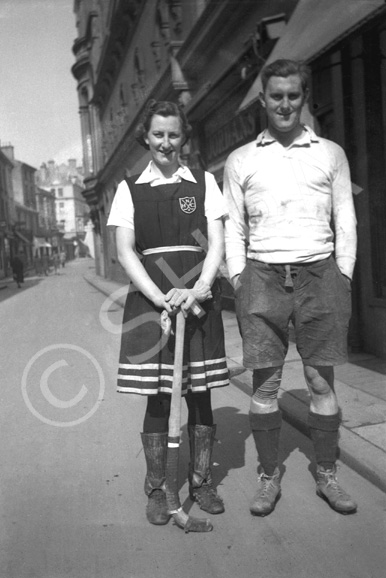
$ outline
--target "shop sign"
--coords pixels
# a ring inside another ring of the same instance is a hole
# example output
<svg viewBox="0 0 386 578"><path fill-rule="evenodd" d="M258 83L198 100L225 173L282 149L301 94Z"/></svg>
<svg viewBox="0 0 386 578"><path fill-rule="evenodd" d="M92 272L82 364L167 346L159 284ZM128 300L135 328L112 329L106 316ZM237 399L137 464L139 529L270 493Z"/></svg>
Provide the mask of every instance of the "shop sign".
<svg viewBox="0 0 386 578"><path fill-rule="evenodd" d="M217 131L208 137L206 142L207 148L207 160L210 161L219 157L252 140L256 137L256 128L255 115L251 113L245 113L233 117L228 123L224 125Z"/></svg>

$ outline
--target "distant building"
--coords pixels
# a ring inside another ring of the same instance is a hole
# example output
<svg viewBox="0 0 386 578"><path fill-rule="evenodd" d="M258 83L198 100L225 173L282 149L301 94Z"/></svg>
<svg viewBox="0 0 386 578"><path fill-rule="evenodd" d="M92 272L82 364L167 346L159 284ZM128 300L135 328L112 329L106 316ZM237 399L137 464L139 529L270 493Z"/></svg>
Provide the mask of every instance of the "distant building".
<svg viewBox="0 0 386 578"><path fill-rule="evenodd" d="M12 177L13 163L0 149L0 278L7 276L9 270L10 254L10 242L13 237L12 226L13 196Z"/></svg>
<svg viewBox="0 0 386 578"><path fill-rule="evenodd" d="M13 201L12 229L13 235L10 248L11 257L17 253L23 253L25 262L27 266L31 265L33 261L33 238L37 230L38 224L38 213L36 205L36 191L35 178L36 168L16 159L14 153L14 147L10 144L1 146L1 150L13 164L12 175Z"/></svg>
<svg viewBox="0 0 386 578"><path fill-rule="evenodd" d="M60 251L63 234L59 232L56 220L56 203L55 194L51 192L36 186L36 204L38 212L38 225L36 233L33 240L34 252L34 256L41 256L45 254L50 254L54 251Z"/></svg>
<svg viewBox="0 0 386 578"><path fill-rule="evenodd" d="M82 167L78 167L75 159L69 159L68 164L57 164L52 160L42 164L39 170L37 171L36 182L39 188L50 192L55 197L55 210L57 226L59 231L63 235L61 242L67 254L68 259L74 258L78 252L78 248L85 236L85 226L89 219L89 208L83 197L82 193L84 189L83 182L83 171Z"/></svg>

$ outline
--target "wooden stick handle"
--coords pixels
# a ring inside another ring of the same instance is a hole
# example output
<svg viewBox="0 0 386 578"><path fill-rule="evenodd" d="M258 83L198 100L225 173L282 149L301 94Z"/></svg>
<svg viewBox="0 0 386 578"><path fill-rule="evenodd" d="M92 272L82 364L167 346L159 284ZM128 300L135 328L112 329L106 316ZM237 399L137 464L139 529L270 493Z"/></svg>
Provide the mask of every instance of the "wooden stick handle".
<svg viewBox="0 0 386 578"><path fill-rule="evenodd" d="M168 510L173 516L175 523L186 532L207 532L212 531L213 527L209 519L200 519L189 516L182 510L178 492L178 475L180 436L181 418L181 400L183 369L183 360L185 329L185 318L181 310L177 314L176 325L173 385L171 400L171 409L169 418L168 441L165 489L167 506Z"/></svg>
<svg viewBox="0 0 386 578"><path fill-rule="evenodd" d="M175 344L174 363L173 380L170 415L169 420L169 437L180 437L181 417L181 393L182 389L183 367L184 338L185 336L185 318L182 312L180 310L177 314L176 325Z"/></svg>
<svg viewBox="0 0 386 578"><path fill-rule="evenodd" d="M181 397L182 385L183 363L184 340L185 332L185 318L181 310L177 314L176 324L173 381L171 400L171 407L169 419L167 460L166 469L166 494L167 504L169 511L175 512L181 508L178 492L178 474L179 452L180 438L181 416Z"/></svg>

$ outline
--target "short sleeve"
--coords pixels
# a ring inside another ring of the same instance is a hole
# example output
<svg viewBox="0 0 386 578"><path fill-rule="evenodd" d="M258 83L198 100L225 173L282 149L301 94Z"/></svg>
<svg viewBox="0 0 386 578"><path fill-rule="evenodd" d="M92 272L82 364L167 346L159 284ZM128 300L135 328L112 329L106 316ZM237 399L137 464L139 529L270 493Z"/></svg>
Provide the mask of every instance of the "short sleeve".
<svg viewBox="0 0 386 578"><path fill-rule="evenodd" d="M118 226L128 228L134 230L134 208L129 187L126 181L124 179L118 186L111 208L107 223L107 226Z"/></svg>
<svg viewBox="0 0 386 578"><path fill-rule="evenodd" d="M228 213L227 206L225 199L214 177L211 173L205 172L205 183L206 187L205 204L205 215L208 222L213 221L224 216Z"/></svg>

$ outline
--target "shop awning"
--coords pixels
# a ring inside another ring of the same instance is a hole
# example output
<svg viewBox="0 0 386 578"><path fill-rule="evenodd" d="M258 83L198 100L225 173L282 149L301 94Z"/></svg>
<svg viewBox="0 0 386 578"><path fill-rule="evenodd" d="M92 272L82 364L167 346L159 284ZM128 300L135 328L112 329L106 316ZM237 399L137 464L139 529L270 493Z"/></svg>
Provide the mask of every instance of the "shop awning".
<svg viewBox="0 0 386 578"><path fill-rule="evenodd" d="M274 47L265 64L268 64L279 58L308 61L314 58L357 28L361 23L378 11L386 10L385 0L299 0L297 5L281 37ZM256 101L262 89L260 73L240 105L239 110L244 109Z"/></svg>
<svg viewBox="0 0 386 578"><path fill-rule="evenodd" d="M23 234L16 230L15 231L16 236L20 238L24 243L30 245L32 244L30 240L23 235Z"/></svg>
<svg viewBox="0 0 386 578"><path fill-rule="evenodd" d="M39 248L43 247L46 248L50 248L53 246L48 242L47 242L45 238L34 237L34 242L33 240L34 248Z"/></svg>

